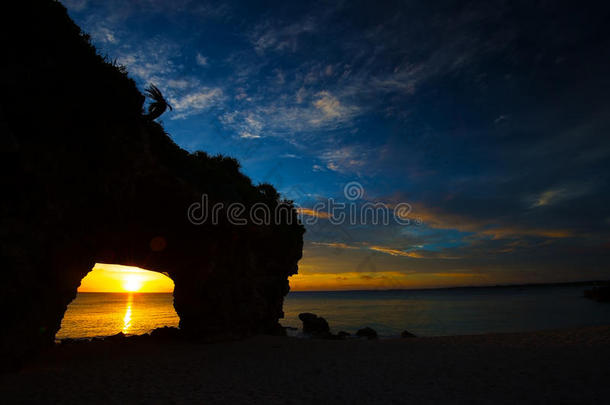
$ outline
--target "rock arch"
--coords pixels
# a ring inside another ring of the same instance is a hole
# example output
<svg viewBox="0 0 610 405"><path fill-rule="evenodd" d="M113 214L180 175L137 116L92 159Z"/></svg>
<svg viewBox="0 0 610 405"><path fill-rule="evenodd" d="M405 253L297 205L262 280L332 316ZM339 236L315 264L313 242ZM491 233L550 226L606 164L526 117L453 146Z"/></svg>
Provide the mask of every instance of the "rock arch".
<svg viewBox="0 0 610 405"><path fill-rule="evenodd" d="M278 195L270 185L255 186L240 170L235 159L185 151L175 145L162 126L143 117L143 97L123 69L99 56L59 2L41 0L33 3L14 2L2 13L13 22L11 33L0 36L7 61L2 67L4 76L12 79L2 83L3 96L0 100L0 171L4 198L0 200L1 279L0 306L4 325L0 353L9 363L52 343L68 304L75 296L80 281L96 262L120 263L168 273L175 283L175 308L180 318L180 328L194 336L242 336L275 329L282 314L282 301L289 288L287 277L297 272L297 262L301 257L304 228L298 223L294 208L274 225L233 225L224 219L221 223L195 225L187 219L188 207L205 193L211 203L263 204L272 209L280 203Z"/></svg>

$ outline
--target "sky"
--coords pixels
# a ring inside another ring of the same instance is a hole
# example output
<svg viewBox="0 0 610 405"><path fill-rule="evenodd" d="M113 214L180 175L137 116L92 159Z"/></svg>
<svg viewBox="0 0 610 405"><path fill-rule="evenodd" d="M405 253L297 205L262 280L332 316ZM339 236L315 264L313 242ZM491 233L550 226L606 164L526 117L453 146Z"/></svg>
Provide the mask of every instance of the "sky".
<svg viewBox="0 0 610 405"><path fill-rule="evenodd" d="M136 267L113 264L97 263L94 267L81 281L78 292L125 292L170 293L174 291L174 283L168 276L159 272L151 271Z"/></svg>
<svg viewBox="0 0 610 405"><path fill-rule="evenodd" d="M477 4L458 1L415 2L245 2L64 0L70 15L90 36L101 54L125 66L141 90L153 82L175 108L160 118L174 142L187 150L235 156L255 183L270 182L286 197L295 201L308 222L303 256L298 275L291 278L292 290L323 289L410 288L572 281L610 278L610 187L610 97L610 20L607 5L582 2L542 1L515 2L491 0ZM409 205L410 224L336 223L310 210L318 204L328 205L329 199L360 207L367 203L383 203L388 209L404 203ZM357 185L356 198L345 194L347 185Z"/></svg>

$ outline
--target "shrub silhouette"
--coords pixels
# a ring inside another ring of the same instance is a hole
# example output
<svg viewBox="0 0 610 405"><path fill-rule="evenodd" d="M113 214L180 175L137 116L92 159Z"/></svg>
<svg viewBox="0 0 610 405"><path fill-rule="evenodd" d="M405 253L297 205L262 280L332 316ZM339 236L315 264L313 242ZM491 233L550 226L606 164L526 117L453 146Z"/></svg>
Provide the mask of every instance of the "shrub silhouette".
<svg viewBox="0 0 610 405"><path fill-rule="evenodd" d="M146 117L150 120L154 120L162 115L168 107L172 111L173 109L171 105L167 102L161 92L154 84L150 84L148 88L145 91L146 95L154 101L148 106L148 114Z"/></svg>

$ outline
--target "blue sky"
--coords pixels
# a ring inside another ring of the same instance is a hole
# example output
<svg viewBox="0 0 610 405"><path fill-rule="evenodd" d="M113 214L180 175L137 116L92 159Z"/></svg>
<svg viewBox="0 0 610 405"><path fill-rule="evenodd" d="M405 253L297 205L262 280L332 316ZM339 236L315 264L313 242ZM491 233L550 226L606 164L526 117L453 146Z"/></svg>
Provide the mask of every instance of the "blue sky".
<svg viewBox="0 0 610 405"><path fill-rule="evenodd" d="M244 172L256 182L271 182L285 196L306 208L332 197L344 202L343 186L355 180L366 190L360 202L410 203L415 225L333 225L323 218L307 228L305 252L295 284L298 288L387 288L582 280L609 277L610 222L608 182L610 147L610 99L608 10L578 4L490 1L475 5L455 1L417 2L221 2L216 4L194 1L100 1L72 0L63 2L78 25L90 35L99 52L124 65L142 90L149 82L158 85L175 109L160 118L173 139L186 150L230 155L240 159Z"/></svg>

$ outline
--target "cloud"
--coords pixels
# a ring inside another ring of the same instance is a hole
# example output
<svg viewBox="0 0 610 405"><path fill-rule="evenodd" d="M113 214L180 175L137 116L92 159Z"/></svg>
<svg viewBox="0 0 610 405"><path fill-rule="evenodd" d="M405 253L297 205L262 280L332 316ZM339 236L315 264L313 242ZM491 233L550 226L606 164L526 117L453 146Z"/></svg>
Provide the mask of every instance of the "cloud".
<svg viewBox="0 0 610 405"><path fill-rule="evenodd" d="M382 246L369 246L368 248L374 251L383 253L391 256L406 257L420 259L449 259L453 260L461 258L461 257L454 254L448 254L444 252L440 251L414 250L403 250Z"/></svg>
<svg viewBox="0 0 610 405"><path fill-rule="evenodd" d="M236 118L239 113L238 111L234 111L230 112L227 112L220 116L219 120L226 125L230 125L234 123Z"/></svg>
<svg viewBox="0 0 610 405"><path fill-rule="evenodd" d="M95 42L105 44L116 44L119 42L116 36L114 31L109 28L105 26L98 25L89 31L91 37Z"/></svg>
<svg viewBox="0 0 610 405"><path fill-rule="evenodd" d="M360 247L348 245L348 244L337 242L325 243L327 242L312 242L311 245L316 246L326 247L344 249L359 249Z"/></svg>
<svg viewBox="0 0 610 405"><path fill-rule="evenodd" d="M254 131L252 132L260 133L263 127L263 125L260 118L258 117L254 114L250 113L245 117L245 121L248 127L252 129Z"/></svg>
<svg viewBox="0 0 610 405"><path fill-rule="evenodd" d="M300 207L297 208L297 213L300 215L304 215L312 217L321 218L329 218L329 214L327 212Z"/></svg>
<svg viewBox="0 0 610 405"><path fill-rule="evenodd" d="M198 52L196 55L196 62L198 65L203 67L208 66L208 58L204 56L200 53Z"/></svg>
<svg viewBox="0 0 610 405"><path fill-rule="evenodd" d="M396 68L392 73L372 78L372 84L375 89L386 92L402 92L408 94L413 94L417 85L426 78L429 73L426 70L426 66L422 63L417 65L412 65L402 68Z"/></svg>
<svg viewBox="0 0 610 405"><path fill-rule="evenodd" d="M184 79L170 79L165 82L166 86L171 88L183 90L186 89L190 87L194 87L193 83L191 81Z"/></svg>
<svg viewBox="0 0 610 405"><path fill-rule="evenodd" d="M391 255L392 256L414 257L412 253L401 250L380 246L370 246L369 249L379 252Z"/></svg>
<svg viewBox="0 0 610 405"><path fill-rule="evenodd" d="M302 140L301 134L306 133L310 134L315 131L328 131L351 126L353 120L358 113L358 108L351 105L346 105L328 91L324 91L316 94L310 104L289 103L285 98L275 97L267 102L260 100L253 104L246 105L224 114L219 118L225 127L238 133L247 132L262 136L280 137L289 141L294 140Z"/></svg>
<svg viewBox="0 0 610 405"><path fill-rule="evenodd" d="M295 100L297 104L301 104L305 98L307 94L307 90L303 86L299 88L295 95Z"/></svg>
<svg viewBox="0 0 610 405"><path fill-rule="evenodd" d="M355 244L349 244L341 242L311 242L310 246L317 247L324 247L336 249L361 250L365 251L368 250L385 254L390 256L399 257L404 257L422 259L430 258L441 259L457 259L457 256L451 256L441 252L418 250L410 250L419 247L417 246L410 246L409 250L398 249L390 247L378 245L372 245L367 242L363 241Z"/></svg>
<svg viewBox="0 0 610 405"><path fill-rule="evenodd" d="M533 202L531 204L531 208L536 208L554 205L564 201L576 198L586 194L592 189L592 186L588 184L577 184L573 185L567 185L554 188L548 189L532 197Z"/></svg>
<svg viewBox="0 0 610 405"><path fill-rule="evenodd" d="M259 135L254 134L246 132L243 132L239 134L239 137L245 139L257 139L262 137Z"/></svg>
<svg viewBox="0 0 610 405"><path fill-rule="evenodd" d="M438 208L432 208L419 203L411 203L412 211L408 213L407 218L421 220L426 226L437 229L453 229L463 232L468 232L495 239L530 237L555 238L567 238L575 235L570 230L552 227L544 228L533 225L530 227L525 227L521 225L512 223L505 224L503 218L486 219L464 214L448 212Z"/></svg>
<svg viewBox="0 0 610 405"><path fill-rule="evenodd" d="M327 150L322 153L319 157L325 164L326 168L333 171L346 173L347 172L356 172L364 168L368 160L368 155L364 150L355 145L351 145Z"/></svg>
<svg viewBox="0 0 610 405"><path fill-rule="evenodd" d="M236 111L226 112L219 117L220 122L226 127L236 132L242 138L248 138L252 139L257 138L261 138L264 136L263 132L264 124L262 118L254 112L248 111Z"/></svg>
<svg viewBox="0 0 610 405"><path fill-rule="evenodd" d="M118 61L127 67L129 73L144 82L154 82L167 81L175 78L177 72L181 71L184 68L178 60L181 54L180 47L175 43L171 41L160 39L159 37L140 42L136 42L137 46L134 50L133 44L127 44L116 51Z"/></svg>
<svg viewBox="0 0 610 405"><path fill-rule="evenodd" d="M500 115L494 120L494 124L498 124L504 121L508 120L508 116L506 115Z"/></svg>
<svg viewBox="0 0 610 405"><path fill-rule="evenodd" d="M269 123L269 127L276 130L280 133L295 132L308 132L316 130L321 130L325 131L332 130L350 125L352 120L358 114L358 109L356 106L346 105L327 91L317 93L310 106L302 106L297 104L287 107L285 103L279 103L275 102L258 110L264 116L265 121Z"/></svg>
<svg viewBox="0 0 610 405"><path fill-rule="evenodd" d="M199 113L218 103L223 97L223 91L219 88L207 88L203 87L197 91L179 96L175 97L170 97L169 101L173 106L177 114L171 118L173 119L182 119L188 116Z"/></svg>
<svg viewBox="0 0 610 405"><path fill-rule="evenodd" d="M356 106L347 106L343 104L335 97L327 91L322 91L316 94L316 99L312 104L323 114L319 117L315 117L311 120L314 125L318 125L324 121L344 121L349 120L357 113L358 109Z"/></svg>
<svg viewBox="0 0 610 405"><path fill-rule="evenodd" d="M260 54L270 50L279 51L288 50L295 52L298 46L298 39L302 34L314 32L316 28L316 23L312 18L308 17L300 21L286 25L273 24L268 22L258 26L250 35L250 40L256 51Z"/></svg>
<svg viewBox="0 0 610 405"><path fill-rule="evenodd" d="M540 207L553 204L565 198L566 193L566 189L551 189L543 192L536 197L532 207Z"/></svg>
<svg viewBox="0 0 610 405"><path fill-rule="evenodd" d="M351 271L323 273L315 272L303 272L300 269L299 273L289 278L291 291L322 290L345 290L368 289L390 289L423 288L443 286L456 286L466 282L472 285L482 285L491 284L486 274L464 271L423 271L417 272L404 270L398 271L356 272Z"/></svg>

